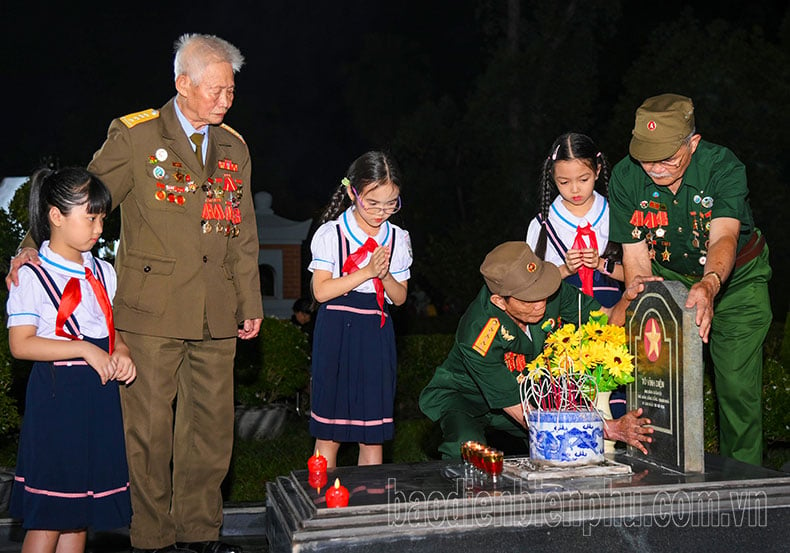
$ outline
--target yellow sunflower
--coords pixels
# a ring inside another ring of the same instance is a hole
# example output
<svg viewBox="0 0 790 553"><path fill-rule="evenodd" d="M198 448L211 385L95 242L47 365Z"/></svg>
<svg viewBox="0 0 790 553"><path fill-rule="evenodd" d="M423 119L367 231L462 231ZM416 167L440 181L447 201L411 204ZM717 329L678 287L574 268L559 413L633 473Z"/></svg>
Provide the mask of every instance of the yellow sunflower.
<svg viewBox="0 0 790 553"><path fill-rule="evenodd" d="M603 364L607 361L609 353L609 349L606 344L598 342L589 342L583 346L583 350L582 359L588 369L591 370L595 368L598 364Z"/></svg>
<svg viewBox="0 0 790 553"><path fill-rule="evenodd" d="M576 332L575 324L566 324L554 332L546 337L545 344L558 354L569 350L574 347L579 343L580 339Z"/></svg>
<svg viewBox="0 0 790 553"><path fill-rule="evenodd" d="M633 356L621 348L616 349L618 350L611 350L604 364L605 367L615 380L621 381L630 376L633 371Z"/></svg>
<svg viewBox="0 0 790 553"><path fill-rule="evenodd" d="M606 331L605 326L591 319L588 323L584 324L581 329L584 336L587 338L594 340L600 340L604 335Z"/></svg>
<svg viewBox="0 0 790 553"><path fill-rule="evenodd" d="M606 325L602 327L601 333L597 336L597 340L618 347L626 345L626 337L625 328L613 325Z"/></svg>

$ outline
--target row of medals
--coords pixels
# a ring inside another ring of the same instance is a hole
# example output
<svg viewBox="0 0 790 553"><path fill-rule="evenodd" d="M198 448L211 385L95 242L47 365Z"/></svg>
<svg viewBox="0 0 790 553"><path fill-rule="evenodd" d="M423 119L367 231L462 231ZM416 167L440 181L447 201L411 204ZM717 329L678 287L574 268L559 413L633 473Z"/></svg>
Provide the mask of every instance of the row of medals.
<svg viewBox="0 0 790 553"><path fill-rule="evenodd" d="M692 232L693 237L691 243L692 247L699 250L700 256L698 261L700 265L705 265L707 260L707 249L709 245L709 241L707 238L710 228L710 222L702 211L690 212L694 216ZM671 251L669 250L670 242L661 240L667 231L659 225L654 232L649 227L642 227L647 229L645 240L648 247L650 260L656 259L657 251L656 247L660 239L665 251L660 252L662 261L670 261ZM711 197L700 198L698 195L693 198L695 203L701 203L702 207L709 208L713 205L713 201ZM634 227L632 233L632 237L636 239L640 238L642 234L642 230L638 227ZM704 242L700 241L700 229L704 229ZM707 216L711 215L708 211Z"/></svg>
<svg viewBox="0 0 790 553"><path fill-rule="evenodd" d="M172 162L177 171L172 175L178 183L184 181L184 186L166 185L160 181L169 178L164 168L157 164L153 170L153 174L157 181L157 186L161 185L165 189L159 188L155 193L155 198L159 201L166 201L180 205L184 205L186 198L183 194L187 192L194 194L198 187L189 174L181 173L182 164L178 162ZM213 232L227 236L236 237L240 234L238 226L231 221L216 220L212 225L212 220L202 219L200 223L202 232L206 234ZM209 179L200 187L204 192L208 203L221 203L226 192L223 188L223 181ZM229 191L227 192L229 199L225 203L234 209L239 209L243 185L237 181L235 194ZM149 157L150 163L164 162L167 158L167 151L159 148L154 156Z"/></svg>

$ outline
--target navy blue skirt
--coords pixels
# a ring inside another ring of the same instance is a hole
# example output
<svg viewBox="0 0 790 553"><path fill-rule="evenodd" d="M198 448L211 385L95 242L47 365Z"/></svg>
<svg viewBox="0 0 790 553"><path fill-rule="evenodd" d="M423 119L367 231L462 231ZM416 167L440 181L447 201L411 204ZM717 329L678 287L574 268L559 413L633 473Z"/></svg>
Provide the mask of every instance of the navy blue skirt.
<svg viewBox="0 0 790 553"><path fill-rule="evenodd" d="M619 301L623 292L623 283L616 280L596 270L593 274L593 298L597 301L604 307L611 307ZM578 273L568 276L564 280L569 284L579 289L583 287Z"/></svg>
<svg viewBox="0 0 790 553"><path fill-rule="evenodd" d="M397 364L395 340L392 323L385 307L385 325L380 327L381 315L374 294L351 292L321 305L316 320L313 343L311 409L310 432L317 439L372 444L379 444L392 438L394 433L393 414Z"/></svg>
<svg viewBox="0 0 790 553"><path fill-rule="evenodd" d="M131 519L129 484L118 382L112 380L103 386L97 373L81 359L71 362L35 363L29 376L14 486L12 490L10 513L14 518L23 519L23 528L30 529L63 530L89 528L105 530L127 527ZM106 349L107 339L92 342Z"/></svg>

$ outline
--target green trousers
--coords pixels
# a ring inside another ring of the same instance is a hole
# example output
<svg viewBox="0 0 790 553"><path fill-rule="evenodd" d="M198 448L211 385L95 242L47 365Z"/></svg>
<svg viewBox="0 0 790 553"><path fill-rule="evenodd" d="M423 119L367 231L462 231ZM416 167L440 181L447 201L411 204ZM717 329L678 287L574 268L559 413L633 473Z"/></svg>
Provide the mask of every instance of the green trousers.
<svg viewBox="0 0 790 553"><path fill-rule="evenodd" d="M772 316L767 282L771 276L767 245L762 254L734 272L722 296L714 305L714 315L709 342L709 346L715 374L715 388L719 406L720 450L722 455L756 465L762 465L763 436L762 427L762 390L763 344L772 320Z"/></svg>
<svg viewBox="0 0 790 553"><path fill-rule="evenodd" d="M720 454L755 465L762 465L763 436L762 431L762 392L763 344L772 320L768 286L771 275L768 246L759 255L743 266L734 270L714 304L714 315L709 340L709 349L714 366L715 388L719 409ZM690 287L694 280L666 269L654 263L654 272L668 280L678 280Z"/></svg>
<svg viewBox="0 0 790 553"><path fill-rule="evenodd" d="M461 457L460 446L467 441L475 441L486 444L486 437L485 432L490 429L503 431L522 439L528 446L528 434L526 429L521 426L508 416L501 412L490 412L477 416L473 416L462 410L451 409L443 413L439 422L443 433L443 441L438 449L444 459L455 459Z"/></svg>

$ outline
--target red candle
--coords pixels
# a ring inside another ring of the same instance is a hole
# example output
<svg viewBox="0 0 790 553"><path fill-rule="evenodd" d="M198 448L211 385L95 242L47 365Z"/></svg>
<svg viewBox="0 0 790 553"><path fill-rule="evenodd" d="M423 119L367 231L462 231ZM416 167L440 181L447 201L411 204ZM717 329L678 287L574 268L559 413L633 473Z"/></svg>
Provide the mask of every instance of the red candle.
<svg viewBox="0 0 790 553"><path fill-rule="evenodd" d="M308 459L308 470L312 473L325 472L327 469L327 461L325 457L321 455L317 449L314 455Z"/></svg>
<svg viewBox="0 0 790 553"><path fill-rule="evenodd" d="M326 485L328 480L327 473L325 472L310 472L309 475L308 482L311 487L316 489L316 493L320 494L320 489Z"/></svg>
<svg viewBox="0 0 790 553"><path fill-rule="evenodd" d="M345 507L348 505L349 497L349 491L343 486L341 486L339 479L336 479L334 485L328 489L325 495L326 503L329 508Z"/></svg>

